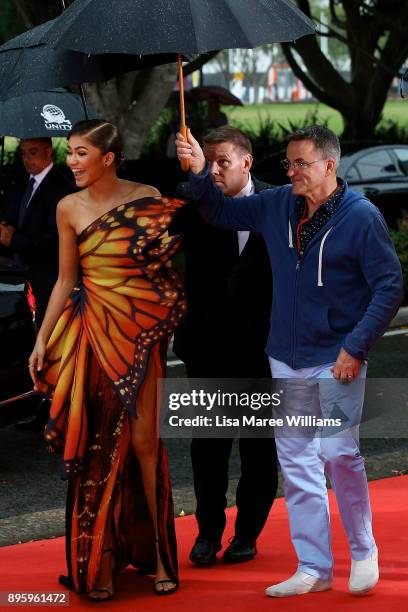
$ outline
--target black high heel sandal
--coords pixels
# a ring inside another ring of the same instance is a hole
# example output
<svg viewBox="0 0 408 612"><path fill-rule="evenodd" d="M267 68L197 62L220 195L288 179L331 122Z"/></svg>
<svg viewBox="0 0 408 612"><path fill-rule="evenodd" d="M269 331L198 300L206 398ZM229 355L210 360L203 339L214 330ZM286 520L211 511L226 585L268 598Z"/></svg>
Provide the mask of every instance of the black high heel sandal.
<svg viewBox="0 0 408 612"><path fill-rule="evenodd" d="M88 599L95 603L104 602L112 600L114 593L114 577L111 572L111 589L107 586L103 587L96 587L91 590L88 594ZM103 550L103 555L108 552L110 552L114 560L114 552L112 548L107 549ZM107 595L103 597L93 597L92 593L98 594L99 593Z"/></svg>
<svg viewBox="0 0 408 612"><path fill-rule="evenodd" d="M155 581L154 586L154 590L155 594L160 596L163 595L168 595L173 593L178 590L178 584L175 583L174 580L168 579L162 579L164 580L159 580ZM170 583L174 585L173 588L167 589L166 590L162 588L158 590L157 586L161 584L165 584L166 583Z"/></svg>
<svg viewBox="0 0 408 612"><path fill-rule="evenodd" d="M58 583L71 590L74 588L73 582L71 577L66 575L60 575L58 578Z"/></svg>
<svg viewBox="0 0 408 612"><path fill-rule="evenodd" d="M169 578L168 579L156 580L155 579L154 586L154 590L155 594L160 596L163 595L168 595L173 593L178 590L179 585L173 580ZM157 588L159 584L160 585L167 584L173 584L173 588L168 589L164 590L163 588ZM159 542L157 538L155 542L157 546Z"/></svg>

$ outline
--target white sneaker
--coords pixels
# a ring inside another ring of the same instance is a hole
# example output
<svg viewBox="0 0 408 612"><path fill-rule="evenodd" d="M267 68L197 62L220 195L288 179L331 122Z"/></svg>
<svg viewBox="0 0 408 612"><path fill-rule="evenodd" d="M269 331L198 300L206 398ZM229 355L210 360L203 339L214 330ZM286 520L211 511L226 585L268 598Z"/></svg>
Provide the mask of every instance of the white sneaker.
<svg viewBox="0 0 408 612"><path fill-rule="evenodd" d="M328 590L332 589L332 580L324 580L318 577L306 573L302 571L298 571L291 577L285 581L269 587L265 590L266 596L277 597L285 597L304 594L311 592L316 592Z"/></svg>
<svg viewBox="0 0 408 612"><path fill-rule="evenodd" d="M351 565L351 569L349 583L349 588L350 592L356 595L363 595L372 589L377 583L379 578L378 559L378 555L376 554L365 560L352 560Z"/></svg>

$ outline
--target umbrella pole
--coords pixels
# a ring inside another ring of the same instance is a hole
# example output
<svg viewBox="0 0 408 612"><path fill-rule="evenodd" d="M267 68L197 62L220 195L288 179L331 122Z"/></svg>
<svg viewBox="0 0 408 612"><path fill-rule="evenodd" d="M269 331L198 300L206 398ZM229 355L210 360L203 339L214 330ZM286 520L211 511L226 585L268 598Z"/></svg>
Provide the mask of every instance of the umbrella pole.
<svg viewBox="0 0 408 612"><path fill-rule="evenodd" d="M80 89L80 95L84 111L86 120L89 120L89 116L87 104L84 89L82 84L81 83L79 87Z"/></svg>
<svg viewBox="0 0 408 612"><path fill-rule="evenodd" d="M180 52L178 55L178 68L179 84L180 106L180 131L183 136L187 141L187 130L185 118L185 112L184 89L184 83L182 61L182 55ZM182 168L185 172L189 170L189 160L182 160L181 163Z"/></svg>
<svg viewBox="0 0 408 612"><path fill-rule="evenodd" d="M79 87L80 91L80 95L82 103L84 109L85 119L87 120L89 119L89 115L83 86L81 83ZM63 12L66 9L65 0L61 0L62 8Z"/></svg>

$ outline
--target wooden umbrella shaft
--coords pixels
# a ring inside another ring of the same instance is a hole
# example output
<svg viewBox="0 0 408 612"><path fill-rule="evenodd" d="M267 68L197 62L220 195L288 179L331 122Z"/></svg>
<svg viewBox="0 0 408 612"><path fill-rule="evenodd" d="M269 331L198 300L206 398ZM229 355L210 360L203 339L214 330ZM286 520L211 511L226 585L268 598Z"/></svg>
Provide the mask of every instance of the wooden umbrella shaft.
<svg viewBox="0 0 408 612"><path fill-rule="evenodd" d="M184 89L184 82L182 62L182 55L180 52L178 55L178 66L179 86L180 108L180 131L183 136L187 141L187 130L185 118L185 112ZM182 168L185 172L189 170L189 164L188 160L182 160L181 163Z"/></svg>

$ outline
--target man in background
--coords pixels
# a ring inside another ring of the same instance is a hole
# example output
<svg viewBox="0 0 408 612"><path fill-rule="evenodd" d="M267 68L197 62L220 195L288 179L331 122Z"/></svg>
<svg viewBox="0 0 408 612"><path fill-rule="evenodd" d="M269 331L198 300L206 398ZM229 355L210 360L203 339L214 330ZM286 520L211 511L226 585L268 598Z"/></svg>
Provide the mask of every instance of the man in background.
<svg viewBox="0 0 408 612"><path fill-rule="evenodd" d="M272 278L270 265L263 238L255 232L222 230L211 226L202 219L193 203L189 203L178 211L171 232L183 235L183 248L185 256L185 285L188 302L187 315L175 334L174 353L185 362L188 378L270 378L268 359L264 351L269 331L269 323L272 295ZM275 442L273 438L254 439L241 437L239 444L241 471L236 493L237 513L234 538L222 556L225 562L235 563L252 560L256 553L256 541L266 521L276 493L278 479ZM196 565L207 566L216 562L216 554L221 548L221 540L225 525L226 492L228 485L228 467L233 438L197 438L192 439L191 452L195 492L197 501L196 514L199 532L189 557ZM209 162L212 180L227 196L246 196L271 187L257 180L250 172L253 160L251 142L243 132L231 126L221 126L204 137L204 153Z"/></svg>
<svg viewBox="0 0 408 612"><path fill-rule="evenodd" d="M277 432L276 441L279 459L285 481L285 498L289 516L292 541L299 560L297 570L289 579L267 587L266 594L272 597L285 597L332 589L333 559L330 542L330 519L325 476L330 477L351 551L349 590L353 595L362 595L373 589L379 578L377 546L372 531L372 519L364 458L360 455L358 427L361 419L368 354L374 343L386 330L403 297L401 267L382 215L362 194L352 191L337 174L340 157L340 146L337 136L325 126L314 125L296 131L289 136L285 159L281 160L291 184L248 197L232 199L215 187L210 175L211 169L199 144L189 132L187 141L178 133L176 142L179 159L189 161L191 190L205 219L223 228L247 229L262 233L269 252L274 276L275 292L267 350L273 378L290 380L291 384L285 385L285 399L282 409L285 415L341 416L336 427L316 427L309 436Z"/></svg>
<svg viewBox="0 0 408 612"><path fill-rule="evenodd" d="M75 184L69 180L68 176L54 166L52 156L52 138L21 139L20 148L23 164L28 175L25 181L14 189L6 198L5 212L0 222L0 244L8 248L12 256L27 267L27 277L35 297L36 309L35 321L38 329L41 325L51 292L58 276L58 235L56 223L56 208L59 200L75 190ZM35 428L42 425L42 419L37 414L33 423L26 423L28 428Z"/></svg>

